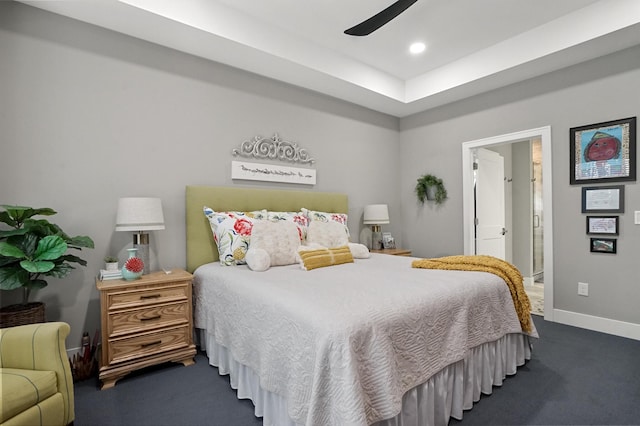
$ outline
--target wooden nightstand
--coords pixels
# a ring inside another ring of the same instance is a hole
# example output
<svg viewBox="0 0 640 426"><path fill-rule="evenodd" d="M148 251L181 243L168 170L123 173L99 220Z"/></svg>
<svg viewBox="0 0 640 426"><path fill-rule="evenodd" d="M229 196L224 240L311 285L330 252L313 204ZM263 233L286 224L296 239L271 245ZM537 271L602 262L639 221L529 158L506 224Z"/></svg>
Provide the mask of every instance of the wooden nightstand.
<svg viewBox="0 0 640 426"><path fill-rule="evenodd" d="M376 253L392 255L401 256L411 256L412 253L411 250L398 248L393 248L395 249L371 249L370 252L372 253Z"/></svg>
<svg viewBox="0 0 640 426"><path fill-rule="evenodd" d="M95 281L100 294L101 306L102 342L99 378L102 382L102 389L112 388L118 380L133 370L169 361L180 362L187 366L193 364L196 352L192 332L193 325L192 312L192 275L184 270L177 269L168 274L163 271L150 273L132 281L119 280Z"/></svg>

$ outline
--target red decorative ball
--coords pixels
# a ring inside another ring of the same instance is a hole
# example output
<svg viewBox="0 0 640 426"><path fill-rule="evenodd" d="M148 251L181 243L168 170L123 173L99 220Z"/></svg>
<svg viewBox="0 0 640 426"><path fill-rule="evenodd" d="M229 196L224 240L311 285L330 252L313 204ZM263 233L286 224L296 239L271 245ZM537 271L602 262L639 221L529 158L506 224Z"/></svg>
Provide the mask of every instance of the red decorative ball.
<svg viewBox="0 0 640 426"><path fill-rule="evenodd" d="M142 272L144 268L144 264L143 262L140 258L136 257L132 257L127 260L124 266L128 271L135 272L135 273Z"/></svg>

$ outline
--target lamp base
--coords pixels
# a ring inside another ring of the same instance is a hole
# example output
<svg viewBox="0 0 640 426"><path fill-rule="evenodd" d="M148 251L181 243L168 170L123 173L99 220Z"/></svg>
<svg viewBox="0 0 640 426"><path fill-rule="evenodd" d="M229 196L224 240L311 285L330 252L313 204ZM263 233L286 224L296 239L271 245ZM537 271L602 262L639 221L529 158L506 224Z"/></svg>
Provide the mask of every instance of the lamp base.
<svg viewBox="0 0 640 426"><path fill-rule="evenodd" d="M149 247L149 234L140 232L133 235L133 247L137 249L137 256L143 261L144 267L143 271L143 275L150 273Z"/></svg>
<svg viewBox="0 0 640 426"><path fill-rule="evenodd" d="M382 239L381 226L379 225L372 225L372 242L371 249L376 250L382 249L383 247Z"/></svg>
<svg viewBox="0 0 640 426"><path fill-rule="evenodd" d="M365 226L361 231L360 234L359 238L359 242L364 245L370 250L372 247L372 230Z"/></svg>

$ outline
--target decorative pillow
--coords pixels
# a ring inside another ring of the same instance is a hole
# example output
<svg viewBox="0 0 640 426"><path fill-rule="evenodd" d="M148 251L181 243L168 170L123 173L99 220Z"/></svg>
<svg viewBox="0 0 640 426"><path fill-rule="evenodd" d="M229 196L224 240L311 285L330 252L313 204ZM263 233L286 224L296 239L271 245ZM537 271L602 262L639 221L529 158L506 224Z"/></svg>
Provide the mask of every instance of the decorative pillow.
<svg viewBox="0 0 640 426"><path fill-rule="evenodd" d="M321 249L325 249L328 248L320 244L314 243L304 242L304 244L300 246L297 250L296 257L296 263L301 263L300 253L303 251L308 251Z"/></svg>
<svg viewBox="0 0 640 426"><path fill-rule="evenodd" d="M354 262L353 257L347 245L341 247L312 250L300 249L299 252L301 268L308 271L318 268Z"/></svg>
<svg viewBox="0 0 640 426"><path fill-rule="evenodd" d="M306 215L302 212L289 212L267 211L267 219L271 221L289 221L295 223L297 227L299 235L300 241L306 240L307 232L307 228L309 221Z"/></svg>
<svg viewBox="0 0 640 426"><path fill-rule="evenodd" d="M226 212L217 212L206 206L202 209L209 221L218 250L220 263L225 266L245 264L245 256L249 246L252 228L255 222L266 217L266 210L250 212L238 212L234 211Z"/></svg>
<svg viewBox="0 0 640 426"><path fill-rule="evenodd" d="M353 243L349 242L348 245L353 257L357 259L365 259L370 257L370 253L368 248L365 245L357 243Z"/></svg>
<svg viewBox="0 0 640 426"><path fill-rule="evenodd" d="M307 242L321 245L328 248L333 248L347 245L349 241L348 231L346 226L338 222L331 221L327 222L317 221L311 221L307 231Z"/></svg>
<svg viewBox="0 0 640 426"><path fill-rule="evenodd" d="M263 249L250 247L246 253L245 258L247 265L251 270L260 272L265 271L269 269L271 265L271 259L269 253Z"/></svg>
<svg viewBox="0 0 640 426"><path fill-rule="evenodd" d="M300 209L307 217L311 221L315 221L328 222L332 221L341 223L347 227L347 223L348 215L343 213L330 213L318 211L309 210L305 208Z"/></svg>
<svg viewBox="0 0 640 426"><path fill-rule="evenodd" d="M301 208L301 210L307 217L309 221L309 224L316 221L321 222L337 222L342 224L345 226L348 238L350 237L348 226L348 215L344 213L331 213L319 211L309 210L305 208Z"/></svg>
<svg viewBox="0 0 640 426"><path fill-rule="evenodd" d="M274 222L268 221L256 221L253 226L251 238L250 248L262 249L266 251L270 258L270 266L277 266L295 264L297 250L300 245L300 239L297 226L294 222L283 220Z"/></svg>

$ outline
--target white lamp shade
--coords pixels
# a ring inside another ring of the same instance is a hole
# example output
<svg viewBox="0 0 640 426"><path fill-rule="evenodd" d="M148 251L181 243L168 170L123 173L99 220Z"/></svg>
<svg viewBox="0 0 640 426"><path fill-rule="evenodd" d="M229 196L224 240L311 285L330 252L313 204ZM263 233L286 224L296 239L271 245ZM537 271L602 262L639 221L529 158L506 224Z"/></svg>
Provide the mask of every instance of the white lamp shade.
<svg viewBox="0 0 640 426"><path fill-rule="evenodd" d="M165 229L161 198L146 198L130 197L128 198L119 198L116 223L116 231L142 231L161 230Z"/></svg>
<svg viewBox="0 0 640 426"><path fill-rule="evenodd" d="M369 205L365 206L364 211L363 223L366 225L373 225L388 224L390 223L389 219L388 206L385 204L377 204L373 205Z"/></svg>

